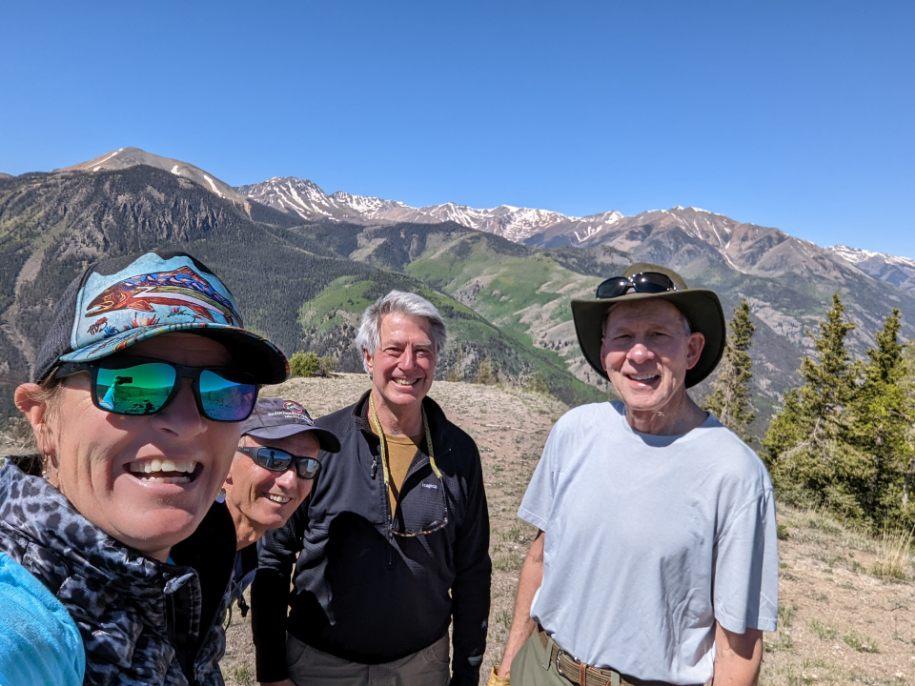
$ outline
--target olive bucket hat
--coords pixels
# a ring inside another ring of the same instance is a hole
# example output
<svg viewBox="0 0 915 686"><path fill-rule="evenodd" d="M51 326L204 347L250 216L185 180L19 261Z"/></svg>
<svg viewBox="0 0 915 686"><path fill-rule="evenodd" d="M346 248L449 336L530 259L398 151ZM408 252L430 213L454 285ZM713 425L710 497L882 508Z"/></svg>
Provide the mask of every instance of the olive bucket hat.
<svg viewBox="0 0 915 686"><path fill-rule="evenodd" d="M602 378L607 378L601 363L600 353L606 312L615 303L661 299L672 303L688 320L691 331L703 333L705 344L699 360L686 374L685 387L692 387L707 377L718 364L725 347L725 319L719 299L712 290L689 288L681 276L669 269L649 263L636 263L627 268L623 276L607 279L598 286L596 298L572 300L571 305L578 341L586 359Z"/></svg>

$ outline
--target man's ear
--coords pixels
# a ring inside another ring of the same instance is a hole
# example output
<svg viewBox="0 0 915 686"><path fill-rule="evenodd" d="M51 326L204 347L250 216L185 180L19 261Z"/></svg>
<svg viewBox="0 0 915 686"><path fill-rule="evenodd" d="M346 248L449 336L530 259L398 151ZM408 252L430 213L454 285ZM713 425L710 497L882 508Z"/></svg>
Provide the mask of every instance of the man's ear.
<svg viewBox="0 0 915 686"><path fill-rule="evenodd" d="M373 367L373 355L369 354L366 348L363 348L362 351L364 363L369 375L373 374L372 373Z"/></svg>
<svg viewBox="0 0 915 686"><path fill-rule="evenodd" d="M690 334L687 351L687 370L691 369L698 363L705 345L705 336L700 332L694 332Z"/></svg>

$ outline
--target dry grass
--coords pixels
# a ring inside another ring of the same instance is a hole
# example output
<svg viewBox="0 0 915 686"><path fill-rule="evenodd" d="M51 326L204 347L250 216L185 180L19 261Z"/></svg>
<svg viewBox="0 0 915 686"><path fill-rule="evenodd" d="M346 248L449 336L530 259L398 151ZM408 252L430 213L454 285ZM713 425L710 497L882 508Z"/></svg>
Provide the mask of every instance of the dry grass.
<svg viewBox="0 0 915 686"><path fill-rule="evenodd" d="M912 578L912 545L915 528L907 532L884 532L879 540L877 550L877 558L871 569L872 573L879 578L904 581Z"/></svg>
<svg viewBox="0 0 915 686"><path fill-rule="evenodd" d="M910 575L900 579L875 576L872 572L885 558L881 541L843 527L826 513L780 507L779 520L788 537L780 542L781 571L779 629L765 636L766 652L761 684L771 686L811 684L915 684L915 588ZM911 567L911 549L899 550L898 563Z"/></svg>

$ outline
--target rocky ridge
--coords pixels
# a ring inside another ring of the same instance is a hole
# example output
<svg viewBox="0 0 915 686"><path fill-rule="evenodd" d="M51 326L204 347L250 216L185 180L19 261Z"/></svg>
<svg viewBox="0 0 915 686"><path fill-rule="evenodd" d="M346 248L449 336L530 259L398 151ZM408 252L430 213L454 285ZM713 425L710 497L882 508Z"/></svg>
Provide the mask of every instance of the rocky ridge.
<svg viewBox="0 0 915 686"><path fill-rule="evenodd" d="M501 205L493 208L475 208L450 202L422 207L412 207L400 201L341 192L327 194L314 182L292 176L239 187L238 192L277 210L293 213L303 221L332 220L368 225L399 223L429 224L451 221L476 230L488 232L515 242L542 248L608 246L648 261L669 263L683 247L692 254L705 253L707 258L743 274L757 276L779 276L799 271L848 277L858 270L887 283L911 295L915 295L915 260L840 246L828 248L792 236L778 229L739 221L701 208L679 206L669 209L653 209L627 217L615 210L579 217L548 210ZM662 243L667 243L668 249L658 249Z"/></svg>

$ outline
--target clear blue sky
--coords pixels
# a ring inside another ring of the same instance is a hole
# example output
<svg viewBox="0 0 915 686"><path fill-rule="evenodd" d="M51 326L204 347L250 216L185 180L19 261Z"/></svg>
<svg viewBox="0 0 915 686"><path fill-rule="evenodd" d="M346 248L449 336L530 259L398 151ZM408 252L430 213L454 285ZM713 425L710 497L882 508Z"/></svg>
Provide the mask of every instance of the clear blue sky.
<svg viewBox="0 0 915 686"><path fill-rule="evenodd" d="M338 189L425 204L449 200L483 207L506 203L583 214L616 208L629 215L650 208L693 205L780 229L822 244L844 243L915 258L915 2L785 0L712 2L639 0L594 2L337 0L322 2L18 2L5 7L0 25L0 171L51 170L128 144L197 164L234 185L283 174L311 178L329 192Z"/></svg>

